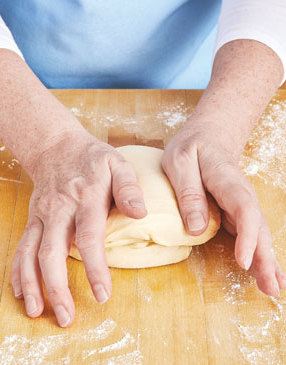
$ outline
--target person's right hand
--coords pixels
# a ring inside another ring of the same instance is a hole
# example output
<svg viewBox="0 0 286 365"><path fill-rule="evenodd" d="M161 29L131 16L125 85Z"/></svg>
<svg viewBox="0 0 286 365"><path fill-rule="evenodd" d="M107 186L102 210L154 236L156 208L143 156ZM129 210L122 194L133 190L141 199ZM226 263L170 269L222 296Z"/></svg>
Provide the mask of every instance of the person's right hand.
<svg viewBox="0 0 286 365"><path fill-rule="evenodd" d="M111 279L105 255L104 241L106 222L112 197L121 213L133 218L143 218L147 213L144 203L142 191L137 182L135 174L130 164L112 147L98 140L88 133L80 133L74 132L55 145L49 148L39 156L32 175L34 187L29 206L29 215L26 227L15 253L11 276L11 280L14 292L16 298L24 298L27 315L33 318L40 316L44 308L44 300L41 276L43 277L48 297L55 313L60 326L64 327L68 326L73 322L75 314L74 303L68 285L66 262L73 238L76 231L76 243L84 263L87 276L94 294L98 302L103 303L111 296Z"/></svg>

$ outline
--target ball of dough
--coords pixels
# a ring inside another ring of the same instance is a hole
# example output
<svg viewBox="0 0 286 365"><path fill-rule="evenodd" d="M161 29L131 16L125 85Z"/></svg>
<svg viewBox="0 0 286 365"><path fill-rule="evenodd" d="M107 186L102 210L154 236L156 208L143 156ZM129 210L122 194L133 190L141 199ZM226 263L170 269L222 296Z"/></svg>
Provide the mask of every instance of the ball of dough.
<svg viewBox="0 0 286 365"><path fill-rule="evenodd" d="M220 214L219 209L211 195L207 193L210 215L209 226L200 236L190 236L185 229L179 212L175 194L161 166L163 150L151 147L135 145L130 145L117 148L124 158L131 163L134 169L139 183L143 191L145 203L148 213L143 219L132 219L120 213L115 205L112 206L108 217L105 244L108 266L122 268L145 268L175 263L186 259L191 251L191 246L201 244L212 238L220 227ZM79 252L73 242L70 255L75 258L81 260Z"/></svg>

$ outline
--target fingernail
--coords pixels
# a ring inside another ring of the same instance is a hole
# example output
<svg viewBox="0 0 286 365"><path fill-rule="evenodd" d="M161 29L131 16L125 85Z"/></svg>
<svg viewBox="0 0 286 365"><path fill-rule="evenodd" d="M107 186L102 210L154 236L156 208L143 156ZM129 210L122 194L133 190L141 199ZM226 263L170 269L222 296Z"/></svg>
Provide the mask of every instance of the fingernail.
<svg viewBox="0 0 286 365"><path fill-rule="evenodd" d="M243 265L245 270L248 270L250 268L252 261L252 256L253 255L250 254L246 255L243 261Z"/></svg>
<svg viewBox="0 0 286 365"><path fill-rule="evenodd" d="M70 320L70 316L68 312L66 310L62 305L59 305L54 308L54 309L58 322L61 327L65 327L69 324Z"/></svg>
<svg viewBox="0 0 286 365"><path fill-rule="evenodd" d="M109 298L109 297L107 293L102 284L97 284L94 286L94 290L97 301L102 304L106 302Z"/></svg>
<svg viewBox="0 0 286 365"><path fill-rule="evenodd" d="M129 205L134 208L145 208L144 204L142 202L136 201L123 201L123 203Z"/></svg>
<svg viewBox="0 0 286 365"><path fill-rule="evenodd" d="M28 316L29 315L33 314L37 309L37 305L35 299L32 295L27 295L25 298L25 305Z"/></svg>
<svg viewBox="0 0 286 365"><path fill-rule="evenodd" d="M196 231L202 229L205 225L205 221L203 215L199 212L191 212L187 217L187 221L188 229L191 231Z"/></svg>

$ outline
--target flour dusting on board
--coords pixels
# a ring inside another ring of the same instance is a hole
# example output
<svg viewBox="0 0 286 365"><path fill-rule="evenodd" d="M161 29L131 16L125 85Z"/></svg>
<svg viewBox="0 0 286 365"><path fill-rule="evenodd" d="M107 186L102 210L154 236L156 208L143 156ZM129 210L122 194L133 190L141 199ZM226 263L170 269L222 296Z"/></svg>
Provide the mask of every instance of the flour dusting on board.
<svg viewBox="0 0 286 365"><path fill-rule="evenodd" d="M286 298L281 298L269 297L258 291L255 280L245 271L240 269L233 258L229 262L229 257L225 258L225 251L230 249L226 246L224 250L221 244L214 244L212 243L209 248L214 256L216 254L217 262L217 267L213 275L219 275L218 283L223 283L220 290L218 286L217 297L218 303L221 303L220 297L224 303L223 308L227 305L231 307L229 309L230 317L226 317L221 313L223 320L222 325L227 326L229 337L226 337L220 326L212 326L207 329L212 347L217 347L218 353L221 353L223 347L229 346L233 348L233 356L237 359L237 363L253 365L281 365L285 363L281 358L281 349L285 348L286 344ZM207 291L206 289L205 280L214 280L206 261L207 248L202 246L194 246L189 261L190 270L195 276L203 307L205 307L207 300L210 306L209 298L205 297ZM254 292L253 299L259 298L256 301L251 300L251 293ZM277 347L277 336L281 344ZM226 308L226 315L229 312ZM206 269L208 272L206 276Z"/></svg>
<svg viewBox="0 0 286 365"><path fill-rule="evenodd" d="M121 349L126 347L134 343L135 341L134 337L133 337L128 333L126 333L124 337L123 337L115 343L102 347L102 348L85 351L83 353L83 359L85 359L95 354L96 353L104 353L112 351Z"/></svg>
<svg viewBox="0 0 286 365"><path fill-rule="evenodd" d="M166 108L167 110L160 112L156 115L157 118L161 120L167 126L172 128L183 125L190 116L190 107L187 106L186 107L182 101L181 103L175 106L170 107Z"/></svg>
<svg viewBox="0 0 286 365"><path fill-rule="evenodd" d="M92 361L92 365L142 365L142 358L143 358L140 352L136 350L122 355L111 357L107 359L103 359L93 362Z"/></svg>
<svg viewBox="0 0 286 365"><path fill-rule="evenodd" d="M281 342L284 343L286 338L285 335L286 327L285 314L284 310L285 306L283 299L272 297L268 297L258 292L256 288L255 279L249 276L247 273L239 271L240 272L230 272L226 277L226 283L223 288L226 302L239 307L239 311L232 315L231 321L233 326L233 338L237 338L238 349L242 355L246 364L257 365L271 364L276 365L282 364L280 357L280 353L275 342L278 334ZM261 308L254 302L245 300L246 291L253 290L257 291L256 296L263 296L264 300ZM243 317L243 313L247 313L247 319Z"/></svg>
<svg viewBox="0 0 286 365"><path fill-rule="evenodd" d="M57 356L57 364L70 364L74 356L80 356L80 364L90 363L91 360L96 360L93 355L105 353L109 356L106 360L108 365L117 364L127 365L131 364L138 365L142 364L141 360L142 356L139 350L139 346L131 334L123 330L123 337L119 338L116 342L113 342L108 345L101 345L103 340L108 340L110 335L114 335L114 331L118 326L112 319L108 318L95 328L83 331L77 333L54 335L38 337L34 337L30 339L22 335L14 335L6 336L0 346L0 365L22 364L26 365L51 364L51 358ZM79 342L82 348L84 348L80 354L72 351ZM116 351L127 348L127 354L115 356ZM64 348L65 357L59 358L58 351L63 351ZM90 360L84 361L88 358Z"/></svg>
<svg viewBox="0 0 286 365"><path fill-rule="evenodd" d="M162 136L162 130L166 133L167 134L171 131L177 130L184 124L191 114L192 107L187 106L182 102L179 104L162 108L160 111L153 115L124 115L124 117L118 114L98 115L96 111L87 111L83 112L80 108L74 107L70 109L73 114L88 125L100 125L104 127L115 127L120 125L126 132L134 134L142 132L143 127L144 125L144 130L150 139L160 137ZM161 131L153 128L154 120L158 120L162 127Z"/></svg>
<svg viewBox="0 0 286 365"><path fill-rule="evenodd" d="M270 183L286 191L286 111L286 102L280 101L274 99L269 105L266 112L262 116L259 122L252 132L246 146L240 161L240 166L246 175L257 175L266 183ZM87 119L91 123L96 123L108 127L114 127L118 125L124 128L127 132L134 133L140 133L143 123L145 132L150 132L150 139L158 137L151 124L148 130L148 120L155 119L160 122L164 131L168 135L170 131L173 134L182 127L186 120L190 117L193 106L187 106L182 102L176 105L165 107L154 115L135 115L126 116L116 115L100 115L99 117L95 111L82 112L80 108L74 107L70 109L76 117ZM161 136L162 131L158 132Z"/></svg>
<svg viewBox="0 0 286 365"><path fill-rule="evenodd" d="M148 303L150 303L152 299L152 290L144 283L140 280L139 271L137 274L137 296L140 297Z"/></svg>
<svg viewBox="0 0 286 365"><path fill-rule="evenodd" d="M222 289L224 293L225 300L230 303L237 305L246 304L245 295L247 290L255 285L255 279L249 276L248 272L243 271L235 272L231 271L225 275L225 284ZM232 264L236 265L235 260Z"/></svg>
<svg viewBox="0 0 286 365"><path fill-rule="evenodd" d="M278 299L270 296L268 299L269 308L265 309L255 308L255 306L248 305L247 308L249 310L248 317L253 318L250 324L250 320L246 321L241 318L233 318L233 323L236 328L236 336L239 337L239 343L242 343L239 349L243 357L247 364L256 365L262 365L266 364L275 365L280 365L284 364L279 349L277 349L277 336L279 336L280 347L284 349L286 340L285 333L286 329L285 314L285 304L282 299ZM251 317L249 314L252 312Z"/></svg>
<svg viewBox="0 0 286 365"><path fill-rule="evenodd" d="M286 190L286 102L275 100L275 103L270 103L267 111L263 115L258 124L252 132L245 149L240 162L240 166L247 175L256 175L263 179L265 183L270 183L281 188L281 189Z"/></svg>

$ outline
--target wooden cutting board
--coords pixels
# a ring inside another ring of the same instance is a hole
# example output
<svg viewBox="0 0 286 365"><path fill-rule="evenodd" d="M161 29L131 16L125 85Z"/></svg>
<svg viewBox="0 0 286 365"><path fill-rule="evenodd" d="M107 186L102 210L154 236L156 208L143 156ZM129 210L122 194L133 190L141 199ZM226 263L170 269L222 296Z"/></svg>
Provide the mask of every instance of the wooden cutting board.
<svg viewBox="0 0 286 365"><path fill-rule="evenodd" d="M259 292L252 278L236 265L233 255L234 240L222 228L215 238L203 246L195 247L189 259L177 264L156 268L135 270L111 269L113 287L112 298L104 305L97 305L87 281L82 263L71 258L67 260L70 288L76 304L76 318L72 328L62 329L57 326L51 307L47 302L43 315L34 321L25 315L23 301L14 299L10 282L10 275L13 255L25 227L28 215L28 205L33 186L29 178L8 150L2 147L0 151L0 194L1 198L0 221L0 321L0 364L126 364L131 365L144 364L220 364L286 364L286 341L285 294L281 293L280 298L267 297ZM142 144L163 148L184 122L201 95L201 91L158 90L53 90L54 94L76 115L81 123L95 136L115 146L130 144ZM254 186L259 198L261 207L267 218L274 238L274 246L282 267L286 270L285 240L286 236L286 153L286 91L280 90L253 134L245 150L241 166Z"/></svg>

